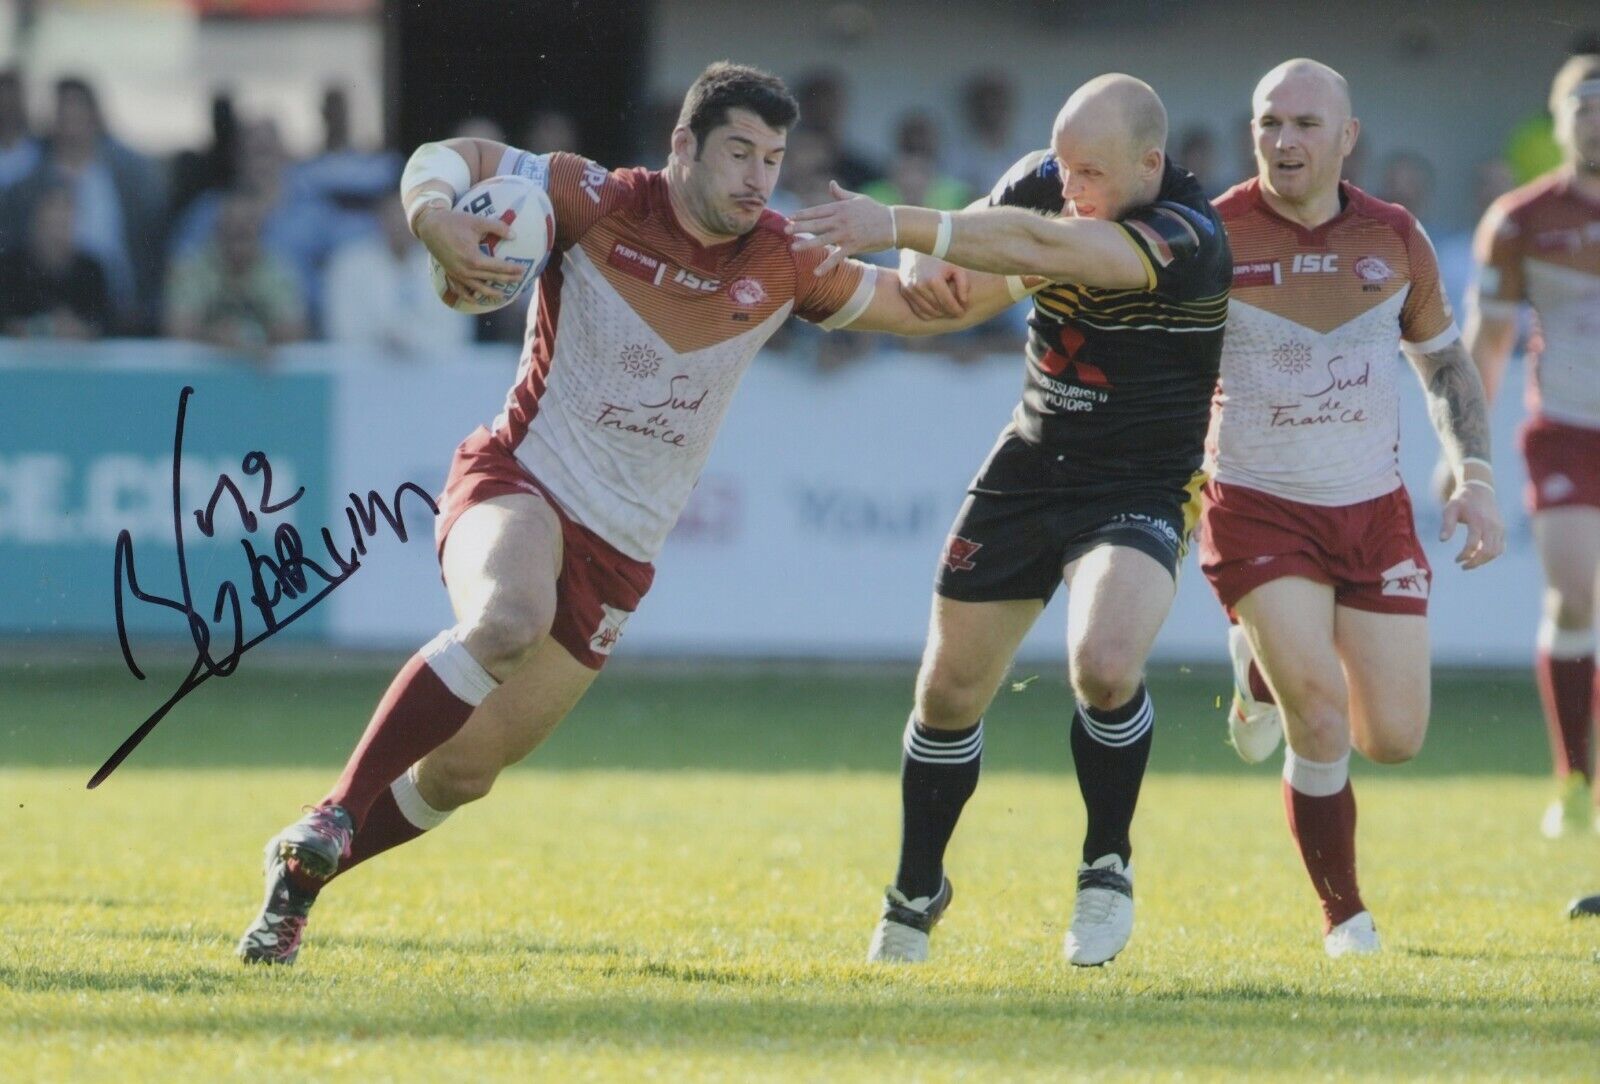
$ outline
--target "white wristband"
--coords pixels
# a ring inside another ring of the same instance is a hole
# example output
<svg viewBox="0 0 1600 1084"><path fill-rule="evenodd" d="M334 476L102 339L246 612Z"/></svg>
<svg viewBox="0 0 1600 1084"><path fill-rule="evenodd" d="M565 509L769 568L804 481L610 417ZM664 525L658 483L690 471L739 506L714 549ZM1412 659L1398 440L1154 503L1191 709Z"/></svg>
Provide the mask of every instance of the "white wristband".
<svg viewBox="0 0 1600 1084"><path fill-rule="evenodd" d="M953 223L950 213L946 211L939 211L939 220L935 242L930 254L936 258L944 258L950 246L953 229Z"/></svg>
<svg viewBox="0 0 1600 1084"><path fill-rule="evenodd" d="M1483 479L1471 478L1460 482L1458 489L1463 489L1470 486L1477 486L1486 490L1491 494L1495 494L1495 488L1492 482Z"/></svg>
<svg viewBox="0 0 1600 1084"><path fill-rule="evenodd" d="M453 206L453 201L445 194L436 190L432 190L423 193L414 198L406 207L406 217L408 228L415 236L417 220L424 208L431 205L440 205L448 209Z"/></svg>
<svg viewBox="0 0 1600 1084"><path fill-rule="evenodd" d="M895 249L899 249L897 218L895 211L895 207L892 205L888 208L891 221L891 248Z"/></svg>
<svg viewBox="0 0 1600 1084"><path fill-rule="evenodd" d="M1491 472L1494 470L1491 462L1479 457L1470 456L1462 458L1461 463L1463 468L1469 465L1475 465L1483 468Z"/></svg>

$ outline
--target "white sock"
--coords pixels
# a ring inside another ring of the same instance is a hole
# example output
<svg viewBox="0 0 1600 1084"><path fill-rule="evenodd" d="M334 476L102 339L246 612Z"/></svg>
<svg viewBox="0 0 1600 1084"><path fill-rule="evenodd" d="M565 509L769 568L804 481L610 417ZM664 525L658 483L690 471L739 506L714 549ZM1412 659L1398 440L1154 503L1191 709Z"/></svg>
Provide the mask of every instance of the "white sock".
<svg viewBox="0 0 1600 1084"><path fill-rule="evenodd" d="M1552 659L1561 660L1574 660L1594 655L1596 651L1596 637L1593 629L1562 629L1546 617L1540 624L1537 641L1537 647Z"/></svg>
<svg viewBox="0 0 1600 1084"><path fill-rule="evenodd" d="M414 826L424 832L437 827L445 821L453 811L441 811L430 806L421 794L417 784L418 765L414 764L391 784L391 792L403 816Z"/></svg>
<svg viewBox="0 0 1600 1084"><path fill-rule="evenodd" d="M1337 760L1330 762L1319 762L1300 757L1286 745L1283 778L1296 792L1311 797L1328 797L1339 793L1347 784L1349 776L1348 770L1350 755L1348 750Z"/></svg>
<svg viewBox="0 0 1600 1084"><path fill-rule="evenodd" d="M473 707L478 706L500 684L466 649L456 629L442 631L419 651L424 661L456 698Z"/></svg>

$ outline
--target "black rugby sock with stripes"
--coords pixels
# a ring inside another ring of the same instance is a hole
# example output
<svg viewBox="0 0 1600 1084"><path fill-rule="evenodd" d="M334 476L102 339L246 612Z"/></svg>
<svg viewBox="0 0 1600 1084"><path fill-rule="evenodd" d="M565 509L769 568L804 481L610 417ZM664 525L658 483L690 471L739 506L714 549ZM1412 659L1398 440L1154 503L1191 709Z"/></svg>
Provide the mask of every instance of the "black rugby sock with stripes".
<svg viewBox="0 0 1600 1084"><path fill-rule="evenodd" d="M902 785L903 825L900 861L894 884L909 899L935 895L943 883L943 855L965 804L975 790L979 777L983 739L981 719L970 728L959 730L937 730L923 726L912 717L903 734Z"/></svg>
<svg viewBox="0 0 1600 1084"><path fill-rule="evenodd" d="M1098 712L1079 702L1071 730L1071 748L1088 818L1082 860L1089 864L1108 854L1118 854L1126 866L1131 856L1129 833L1152 742L1154 711L1143 683L1129 701L1120 707Z"/></svg>

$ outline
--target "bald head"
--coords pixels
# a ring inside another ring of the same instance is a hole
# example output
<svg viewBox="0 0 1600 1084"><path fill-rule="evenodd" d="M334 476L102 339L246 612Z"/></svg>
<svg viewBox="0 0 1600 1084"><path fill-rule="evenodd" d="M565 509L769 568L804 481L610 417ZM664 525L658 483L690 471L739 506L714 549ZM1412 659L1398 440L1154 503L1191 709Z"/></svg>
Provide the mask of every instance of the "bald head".
<svg viewBox="0 0 1600 1084"><path fill-rule="evenodd" d="M1259 80L1253 96L1252 133L1262 191L1275 210L1311 227L1337 214L1340 204L1339 186L1345 159L1354 148L1360 126L1352 115L1348 84L1338 72L1317 61L1299 57L1277 65Z"/></svg>
<svg viewBox="0 0 1600 1084"><path fill-rule="evenodd" d="M1353 115L1348 83L1342 75L1327 65L1308 58L1297 58L1283 62L1266 73L1257 84L1252 100L1255 116L1260 116L1266 103L1279 93L1291 93L1299 100L1315 102L1322 106L1329 121L1336 124L1347 120Z"/></svg>
<svg viewBox="0 0 1600 1084"><path fill-rule="evenodd" d="M1168 126L1166 110L1158 95L1149 85L1128 75L1113 73L1097 77L1080 86L1068 99L1058 114L1055 124L1056 135L1069 130L1075 139L1101 141L1118 140L1130 157L1136 159L1151 150L1164 152Z"/></svg>

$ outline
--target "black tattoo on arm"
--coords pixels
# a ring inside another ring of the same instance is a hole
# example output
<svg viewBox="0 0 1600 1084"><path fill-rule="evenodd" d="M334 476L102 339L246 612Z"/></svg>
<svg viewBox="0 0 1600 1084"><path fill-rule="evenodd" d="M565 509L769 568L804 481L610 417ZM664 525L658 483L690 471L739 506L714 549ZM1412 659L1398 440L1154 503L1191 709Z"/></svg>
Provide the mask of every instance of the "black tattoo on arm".
<svg viewBox="0 0 1600 1084"><path fill-rule="evenodd" d="M1459 339L1448 346L1417 360L1419 372L1422 377L1431 420L1450 459L1457 465L1466 457L1490 461L1490 433L1486 395L1477 369L1463 342Z"/></svg>

